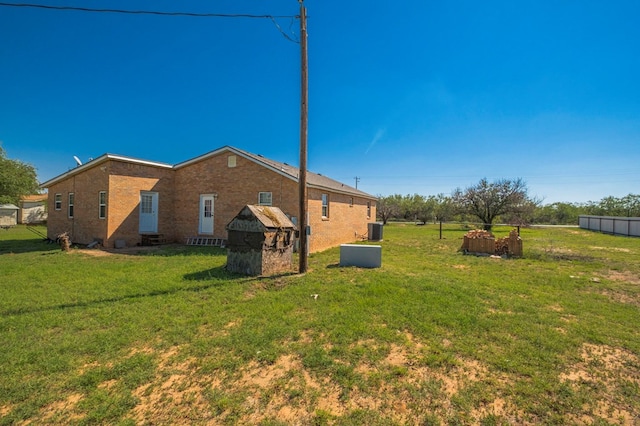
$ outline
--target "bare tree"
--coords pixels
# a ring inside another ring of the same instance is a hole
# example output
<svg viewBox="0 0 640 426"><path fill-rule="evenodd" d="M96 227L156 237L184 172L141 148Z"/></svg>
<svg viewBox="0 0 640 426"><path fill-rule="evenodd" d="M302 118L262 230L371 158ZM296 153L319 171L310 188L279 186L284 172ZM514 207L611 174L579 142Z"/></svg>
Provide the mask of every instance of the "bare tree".
<svg viewBox="0 0 640 426"><path fill-rule="evenodd" d="M520 178L514 180L502 179L489 183L486 178L482 178L478 184L468 187L464 191L458 188L454 192L452 197L455 203L464 211L479 218L482 222L485 230L491 230L494 220L499 216L505 214L518 215L521 210L530 208L531 204L540 203L528 197L526 183Z"/></svg>

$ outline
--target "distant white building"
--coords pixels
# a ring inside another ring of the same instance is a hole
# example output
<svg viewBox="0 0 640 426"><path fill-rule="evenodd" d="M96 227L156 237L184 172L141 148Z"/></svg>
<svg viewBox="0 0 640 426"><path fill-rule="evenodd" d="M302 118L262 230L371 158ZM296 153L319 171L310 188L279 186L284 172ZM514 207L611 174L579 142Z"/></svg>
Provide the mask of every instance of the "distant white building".
<svg viewBox="0 0 640 426"><path fill-rule="evenodd" d="M15 226L17 223L18 212L19 208L12 204L0 204L0 226L3 227Z"/></svg>
<svg viewBox="0 0 640 426"><path fill-rule="evenodd" d="M46 208L48 196L47 194L37 194L35 195L30 195L22 196L20 202L20 206L18 214L18 223L23 224L32 224L45 222L47 218L47 213Z"/></svg>

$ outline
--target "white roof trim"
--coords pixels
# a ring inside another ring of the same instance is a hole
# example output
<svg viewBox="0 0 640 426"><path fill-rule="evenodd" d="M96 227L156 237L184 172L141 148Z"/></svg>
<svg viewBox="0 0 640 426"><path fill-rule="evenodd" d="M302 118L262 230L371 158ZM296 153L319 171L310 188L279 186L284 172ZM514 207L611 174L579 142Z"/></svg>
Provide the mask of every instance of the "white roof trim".
<svg viewBox="0 0 640 426"><path fill-rule="evenodd" d="M119 155L109 154L103 154L102 156L76 167L41 184L40 183L40 188L46 188L60 181L75 175L83 171L91 168L110 160L155 167L171 169L173 166L168 164L133 158Z"/></svg>
<svg viewBox="0 0 640 426"><path fill-rule="evenodd" d="M318 185L307 183L307 187L322 190L326 192L338 193L343 195L347 195L351 197L365 199L375 201L379 200L377 197L364 193L360 193L360 194L352 192L346 191L342 191L338 189L325 186Z"/></svg>
<svg viewBox="0 0 640 426"><path fill-rule="evenodd" d="M265 167L297 183L298 179L283 171L277 168L272 166L266 162L262 162L230 146L225 146L197 157L190 160L185 161L174 166L174 169L178 169L206 159L220 154L226 151L230 152L234 154L242 157L263 167Z"/></svg>

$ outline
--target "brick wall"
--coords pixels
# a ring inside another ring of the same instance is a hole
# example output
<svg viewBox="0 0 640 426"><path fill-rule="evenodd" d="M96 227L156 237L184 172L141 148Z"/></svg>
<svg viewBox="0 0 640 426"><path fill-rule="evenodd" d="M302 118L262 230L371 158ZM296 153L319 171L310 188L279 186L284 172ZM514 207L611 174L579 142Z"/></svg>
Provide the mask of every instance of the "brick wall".
<svg viewBox="0 0 640 426"><path fill-rule="evenodd" d="M110 160L95 165L48 188L48 210L47 237L53 239L63 232L68 232L73 243L88 244L95 240L102 240L105 247L113 247L116 239L123 239L129 247L140 242L138 227L140 190L159 192L159 210L158 231L168 233L173 239L173 171L154 167ZM103 220L99 216L99 191L107 191L107 215ZM68 218L68 197L70 192L74 192L74 218ZM55 210L55 193L62 194L62 209Z"/></svg>
<svg viewBox="0 0 640 426"><path fill-rule="evenodd" d="M168 241L174 241L176 236L173 213L174 209L174 171L170 169L162 169L150 166L116 161L110 161L108 166L110 174L109 184L107 214L109 225L105 243L106 247L113 247L116 240L124 240L127 246L134 246L141 242L139 231L140 197L141 191L158 193L158 233L163 234Z"/></svg>
<svg viewBox="0 0 640 426"><path fill-rule="evenodd" d="M116 240L124 240L128 247L140 243L139 226L140 191L146 191L158 193L158 233L164 234L168 242L184 243L188 237L199 235L200 194L215 194L213 238L227 238L226 226L246 204L258 204L258 192L272 192L272 204L291 217L298 217L298 184L292 179L238 155L227 151L174 170L134 163L111 160L100 163L54 185L49 188L48 207L49 211L48 238L54 238L66 230L74 243L86 244L101 238L105 247L113 247ZM309 250L314 252L357 240L359 236L366 235L368 223L375 220L375 201L313 188L308 188L310 229ZM107 191L107 219L99 219L99 191ZM75 192L75 219L69 219L67 214L68 192ZM322 209L321 196L324 192L329 195L329 216L321 218ZM55 193L62 193L62 208L57 212L54 207ZM371 205L370 217L366 215L368 201ZM229 156L235 157L233 162L229 162Z"/></svg>
<svg viewBox="0 0 640 426"><path fill-rule="evenodd" d="M243 157L228 152L224 152L217 155L176 170L175 214L176 232L182 242L188 237L198 235L200 194L217 194L214 204L214 238L227 238L226 226L246 204L258 204L258 192L272 192L272 205L279 208L290 217L299 216L298 193L298 184L291 179ZM344 243L356 241L358 237L367 233L367 224L375 219L375 202L361 198L351 196L310 188L308 192L309 206L309 224L312 228L309 243L310 252L320 251ZM330 200L330 213L328 218L321 218L321 193L328 193ZM229 167L229 156L235 156L235 167ZM367 202L371 202L371 216L367 217Z"/></svg>
<svg viewBox="0 0 640 426"><path fill-rule="evenodd" d="M354 242L367 234L369 222L375 221L375 202L373 201L320 189L310 188L308 194L309 223L311 227L310 248L311 252L319 251L345 243ZM322 194L327 194L329 199L329 212L327 217L322 217ZM367 202L371 203L370 217L367 214Z"/></svg>
<svg viewBox="0 0 640 426"><path fill-rule="evenodd" d="M242 157L226 152L176 170L175 213L176 232L183 240L190 236L198 235L199 228L200 194L217 194L214 204L214 238L227 238L226 226L240 211L246 204L258 204L258 192L272 192L272 206L278 207L286 214L296 217L298 208L297 183L286 177ZM235 167L228 167L228 158L232 154L235 158Z"/></svg>
<svg viewBox="0 0 640 426"><path fill-rule="evenodd" d="M66 179L48 188L48 211L47 234L48 238L53 239L64 232L68 233L72 242L86 244L91 242L96 238L104 239L107 227L105 219L98 219L98 192L108 188L108 171L99 167L93 167ZM73 218L69 218L68 212L69 198L69 193L74 193L74 211ZM60 210L55 210L55 194L61 194L62 201Z"/></svg>

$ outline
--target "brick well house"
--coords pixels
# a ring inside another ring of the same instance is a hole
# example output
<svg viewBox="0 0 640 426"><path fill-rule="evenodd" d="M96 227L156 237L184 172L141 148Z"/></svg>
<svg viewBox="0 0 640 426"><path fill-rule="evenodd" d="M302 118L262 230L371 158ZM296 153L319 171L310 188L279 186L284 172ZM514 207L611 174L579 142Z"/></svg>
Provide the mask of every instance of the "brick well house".
<svg viewBox="0 0 640 426"><path fill-rule="evenodd" d="M143 243L144 236L159 234L164 242L184 243L195 237L227 239L226 226L244 205L251 204L277 206L296 223L298 214L298 168L232 147L226 146L181 163L172 165L109 154L105 154L43 183L41 187L48 189L48 238L53 238L66 231L74 243L85 244L98 240L104 247L133 246ZM307 185L310 234L309 249L311 253L356 240L367 233L367 224L376 218L376 197L321 175L308 172Z"/></svg>

